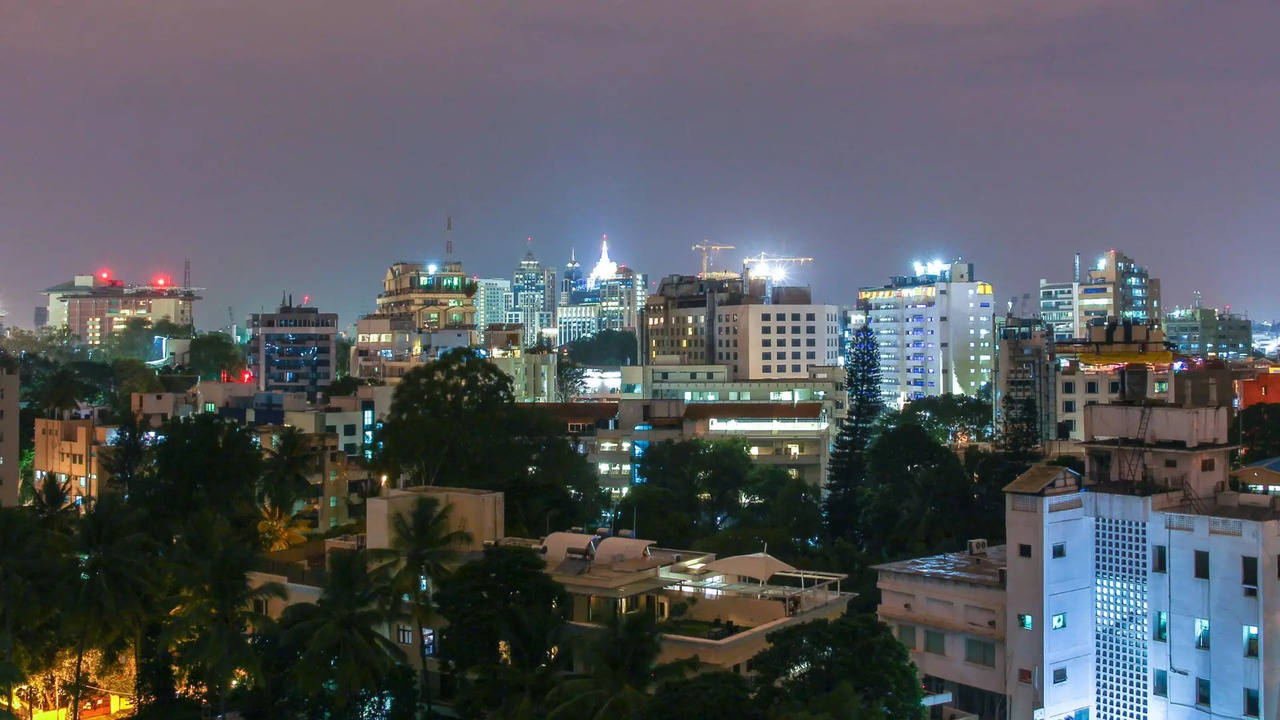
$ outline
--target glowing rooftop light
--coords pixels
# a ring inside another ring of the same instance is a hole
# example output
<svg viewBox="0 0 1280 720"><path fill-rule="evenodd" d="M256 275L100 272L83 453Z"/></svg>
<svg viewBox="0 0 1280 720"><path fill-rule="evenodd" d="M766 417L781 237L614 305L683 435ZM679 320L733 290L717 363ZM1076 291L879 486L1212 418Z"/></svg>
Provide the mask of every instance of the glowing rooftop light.
<svg viewBox="0 0 1280 720"><path fill-rule="evenodd" d="M1096 269L1099 271L1105 271L1106 267L1106 256L1099 258L1096 265Z"/></svg>
<svg viewBox="0 0 1280 720"><path fill-rule="evenodd" d="M786 280L786 269L780 265L773 268L770 276L774 284L779 284Z"/></svg>
<svg viewBox="0 0 1280 720"><path fill-rule="evenodd" d="M427 268L427 272L433 276L438 270L438 266L433 263L432 264L428 264Z"/></svg>
<svg viewBox="0 0 1280 720"><path fill-rule="evenodd" d="M618 264L609 258L607 244L607 234L602 237L602 244L601 257L592 270L587 281L588 287L593 289L597 287L601 281L612 278L617 275L618 269Z"/></svg>
<svg viewBox="0 0 1280 720"><path fill-rule="evenodd" d="M166 285L166 279L163 277L157 277L155 280L156 285L162 287Z"/></svg>
<svg viewBox="0 0 1280 720"><path fill-rule="evenodd" d="M110 271L103 269L105 270L100 271L99 276L102 280L107 280L110 276Z"/></svg>

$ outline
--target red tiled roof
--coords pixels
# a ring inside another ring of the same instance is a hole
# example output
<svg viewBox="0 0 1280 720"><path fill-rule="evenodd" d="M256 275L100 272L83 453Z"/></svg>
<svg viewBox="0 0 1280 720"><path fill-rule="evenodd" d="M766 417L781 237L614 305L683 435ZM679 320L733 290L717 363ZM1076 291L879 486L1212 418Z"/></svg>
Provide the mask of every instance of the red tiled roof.
<svg viewBox="0 0 1280 720"><path fill-rule="evenodd" d="M821 417L822 405L817 402L793 403L691 403L686 408L683 418L695 420L715 418L750 418L759 419L782 418L808 418L815 419Z"/></svg>

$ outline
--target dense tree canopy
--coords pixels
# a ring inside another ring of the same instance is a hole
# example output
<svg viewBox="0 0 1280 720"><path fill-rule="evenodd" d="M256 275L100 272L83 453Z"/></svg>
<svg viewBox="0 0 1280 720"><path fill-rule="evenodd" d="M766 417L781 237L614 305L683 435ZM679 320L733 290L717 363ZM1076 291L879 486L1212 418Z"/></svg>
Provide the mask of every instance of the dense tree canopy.
<svg viewBox="0 0 1280 720"><path fill-rule="evenodd" d="M221 379L223 373L232 378L238 378L246 366L246 357L242 348L229 336L220 332L210 332L197 335L191 339L187 369L198 376L201 380L214 381Z"/></svg>
<svg viewBox="0 0 1280 720"><path fill-rule="evenodd" d="M603 502L595 475L582 456L575 451L551 417L538 408L515 403L509 378L489 362L465 350L456 350L407 373L396 388L391 408L378 439L383 448L376 459L378 466L410 485L441 485L499 490L506 493L507 532L512 535L545 533L552 522L559 526L597 523Z"/></svg>
<svg viewBox="0 0 1280 720"><path fill-rule="evenodd" d="M888 627L871 615L846 615L832 621L818 620L785 628L768 635L770 645L753 660L758 702L767 707L798 709L810 704L822 706L827 699L848 700L844 711L833 717L854 717L881 720L903 720L922 717L920 686L906 650L893 636Z"/></svg>
<svg viewBox="0 0 1280 720"><path fill-rule="evenodd" d="M1280 456L1280 404L1272 403L1253 404L1241 412L1238 419L1238 424L1242 446L1241 459L1246 464Z"/></svg>
<svg viewBox="0 0 1280 720"><path fill-rule="evenodd" d="M974 397L960 394L946 394L922 398L909 402L901 412L901 422L915 424L926 430L935 441L943 444L988 441L992 434L992 408L990 404Z"/></svg>
<svg viewBox="0 0 1280 720"><path fill-rule="evenodd" d="M606 329L600 331L589 337L569 343L567 347L569 358L575 363L585 366L616 366L636 364L638 347L636 335L629 331Z"/></svg>

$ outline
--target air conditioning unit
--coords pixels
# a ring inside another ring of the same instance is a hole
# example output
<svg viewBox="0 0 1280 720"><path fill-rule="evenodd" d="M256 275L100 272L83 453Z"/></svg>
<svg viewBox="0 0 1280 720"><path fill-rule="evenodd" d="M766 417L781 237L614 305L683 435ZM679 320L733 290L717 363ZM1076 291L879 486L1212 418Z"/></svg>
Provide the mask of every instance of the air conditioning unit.
<svg viewBox="0 0 1280 720"><path fill-rule="evenodd" d="M968 542L968 553L971 555L985 555L988 547L988 541L985 539L970 539Z"/></svg>

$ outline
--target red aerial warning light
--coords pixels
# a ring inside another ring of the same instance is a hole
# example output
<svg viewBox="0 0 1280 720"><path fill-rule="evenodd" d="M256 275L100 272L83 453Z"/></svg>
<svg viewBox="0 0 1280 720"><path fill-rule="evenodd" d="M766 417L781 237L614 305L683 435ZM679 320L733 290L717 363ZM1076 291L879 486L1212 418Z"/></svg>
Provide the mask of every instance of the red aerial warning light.
<svg viewBox="0 0 1280 720"><path fill-rule="evenodd" d="M99 272L99 276L102 280L106 280L110 278L110 271L104 269Z"/></svg>
<svg viewBox="0 0 1280 720"><path fill-rule="evenodd" d="M166 285L167 280L163 277L157 277L155 281L156 285L162 287Z"/></svg>

